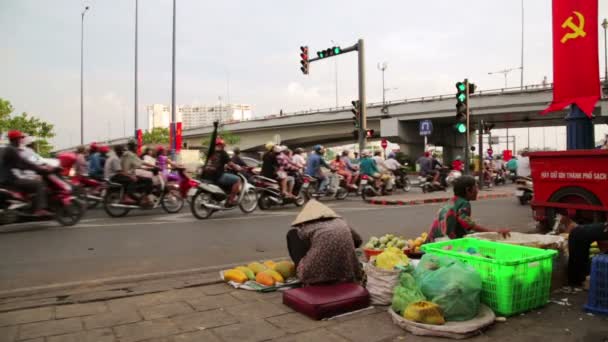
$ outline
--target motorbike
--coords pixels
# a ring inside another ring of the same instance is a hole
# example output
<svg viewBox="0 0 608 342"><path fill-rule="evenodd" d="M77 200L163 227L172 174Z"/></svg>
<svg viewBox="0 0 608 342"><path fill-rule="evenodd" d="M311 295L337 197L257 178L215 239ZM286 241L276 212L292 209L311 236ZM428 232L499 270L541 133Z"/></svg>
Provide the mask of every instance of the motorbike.
<svg viewBox="0 0 608 342"><path fill-rule="evenodd" d="M283 195L281 191L280 186L276 180L259 175L253 175L252 180L257 190L259 198L258 199L258 207L262 210L267 210L274 206L281 206L292 203L299 207L305 204L306 200L303 193L300 190L303 184L302 177L298 175L295 176L295 185L292 194L297 197L293 198L288 198Z"/></svg>
<svg viewBox="0 0 608 342"><path fill-rule="evenodd" d="M361 194L363 200L366 200L371 197L378 196L382 196L390 194L394 188L387 188L387 183L382 181L382 184L379 188L376 183L376 180L366 175L361 175L360 185L362 189Z"/></svg>
<svg viewBox="0 0 608 342"><path fill-rule="evenodd" d="M147 197L151 198L151 205L144 205L143 200L145 195L141 194L138 197L135 204L128 204L124 202L126 190L124 185L114 182L108 181L105 195L103 199L103 206L106 213L111 217L122 217L127 215L131 210L136 209L145 210L154 209L161 207L168 213L177 213L183 208L185 200L180 191L179 185L174 183L165 183L163 177L159 177L159 185L154 185L152 193Z"/></svg>
<svg viewBox="0 0 608 342"><path fill-rule="evenodd" d="M185 199L189 204L191 201L191 196L187 195L192 188L197 188L200 183L201 182L188 176L184 167L172 167L176 174L170 174L167 178L167 184L170 186L178 185L180 196Z"/></svg>
<svg viewBox="0 0 608 342"><path fill-rule="evenodd" d="M411 189L411 183L408 177L406 172L407 168L403 167L402 167L393 172L394 174L394 178L395 188L400 189L401 189L405 192L409 192Z"/></svg>
<svg viewBox="0 0 608 342"><path fill-rule="evenodd" d="M103 202L103 198L105 195L107 184L105 181L102 181L88 177L80 176L76 176L69 178L69 180L73 187L75 195L85 204L87 209L93 209Z"/></svg>
<svg viewBox="0 0 608 342"><path fill-rule="evenodd" d="M517 177L516 181L517 187L515 191L515 194L519 201L520 205L525 205L529 203L533 197L533 183L531 178L527 177Z"/></svg>
<svg viewBox="0 0 608 342"><path fill-rule="evenodd" d="M493 181L496 186L501 185L506 185L506 179L504 171L500 170L494 173Z"/></svg>
<svg viewBox="0 0 608 342"><path fill-rule="evenodd" d="M241 179L241 188L237 200L237 205L231 206L227 204L230 189L225 189L207 180L202 180L200 184L195 188L190 189L188 195L192 198L190 203L192 214L198 219L208 219L215 211L228 211L239 207L242 212L246 214L251 213L256 210L258 203L258 195L255 186L247 181L247 178L241 173L235 173Z"/></svg>
<svg viewBox="0 0 608 342"><path fill-rule="evenodd" d="M36 221L54 219L62 225L67 226L71 226L77 224L85 213L85 205L73 194L73 187L60 176L58 171L41 176L47 187L47 194L49 207L46 209L51 212L53 216L41 217L32 215L32 205L30 195L8 189L0 188L0 225L9 224L19 222Z"/></svg>
<svg viewBox="0 0 608 342"><path fill-rule="evenodd" d="M448 186L447 180L448 174L448 168L444 167L438 170L440 174L439 178L439 182L435 182L433 175L421 176L423 175L418 176L419 185L424 193L438 191L446 191Z"/></svg>
<svg viewBox="0 0 608 342"><path fill-rule="evenodd" d="M328 184L324 192L319 192L320 182L318 178L305 174L303 179L302 190L306 201L311 199L334 198L339 200L343 200L347 197L349 192L345 187L341 186L341 183L344 177L337 174L335 170L332 170L328 176Z"/></svg>
<svg viewBox="0 0 608 342"><path fill-rule="evenodd" d="M449 186L453 185L454 181L460 177L462 176L462 172L458 170L451 170L448 174L447 179L446 177L446 182Z"/></svg>

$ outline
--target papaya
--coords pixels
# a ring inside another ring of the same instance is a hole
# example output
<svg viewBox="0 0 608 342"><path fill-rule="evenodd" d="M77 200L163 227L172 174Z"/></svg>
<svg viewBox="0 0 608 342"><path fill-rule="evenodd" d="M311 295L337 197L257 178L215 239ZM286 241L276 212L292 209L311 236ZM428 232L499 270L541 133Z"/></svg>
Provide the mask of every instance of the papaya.
<svg viewBox="0 0 608 342"><path fill-rule="evenodd" d="M270 260L263 262L263 264L268 268L273 269L276 264L274 261Z"/></svg>
<svg viewBox="0 0 608 342"><path fill-rule="evenodd" d="M258 282L260 284L267 286L274 286L275 284L275 279L269 274L265 272L261 272L256 275L256 282Z"/></svg>
<svg viewBox="0 0 608 342"><path fill-rule="evenodd" d="M232 269L224 272L224 280L227 281L233 281L237 283L241 283L241 284L248 280L248 279L247 275L243 272L237 269Z"/></svg>
<svg viewBox="0 0 608 342"><path fill-rule="evenodd" d="M240 267L236 267L236 269L242 271L247 276L249 280L255 280L255 275L253 271L247 267L243 266L238 266Z"/></svg>
<svg viewBox="0 0 608 342"><path fill-rule="evenodd" d="M409 320L425 324L441 325L445 324L445 320L441 311L440 307L436 304L431 302L425 301L420 301L418 302L414 302L407 306L403 313L403 317Z"/></svg>
<svg viewBox="0 0 608 342"><path fill-rule="evenodd" d="M274 270L281 274L284 279L295 277L296 274L295 265L293 262L287 261L281 261L275 265Z"/></svg>
<svg viewBox="0 0 608 342"><path fill-rule="evenodd" d="M270 275L275 281L275 282L284 283L285 281L281 274L271 269L268 269L263 271L260 273L265 273Z"/></svg>
<svg viewBox="0 0 608 342"><path fill-rule="evenodd" d="M253 262L246 266L253 271L255 275L256 275L264 270L266 270L268 267L258 262Z"/></svg>

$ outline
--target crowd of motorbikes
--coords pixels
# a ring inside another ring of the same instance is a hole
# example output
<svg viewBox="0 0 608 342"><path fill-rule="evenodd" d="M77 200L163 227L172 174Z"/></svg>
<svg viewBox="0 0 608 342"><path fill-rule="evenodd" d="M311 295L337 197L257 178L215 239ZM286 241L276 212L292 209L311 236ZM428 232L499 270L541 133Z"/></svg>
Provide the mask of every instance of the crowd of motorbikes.
<svg viewBox="0 0 608 342"><path fill-rule="evenodd" d="M345 178L332 169L327 173L328 183L324 190L320 192L320 180L312 176L304 174L294 174L295 184L292 197L284 196L277 181L260 175L259 167L250 167L234 173L240 178L241 186L235 204L228 204L229 190L208 181L194 179L187 174L184 168L178 167L173 168L173 177L167 179L159 175L150 195L139 196L139 200L132 203L125 203L126 185L105 180L71 175L60 167L50 167L48 173L41 176L47 187L47 193L50 211L55 216L43 218L30 215L31 202L28 196L18 192L0 188L0 225L31 220L56 219L60 224L68 226L78 223L87 210L100 206L110 217L123 217L133 210L145 210L161 208L168 213L178 213L188 202L192 213L198 219L206 219L216 212L233 210L238 208L245 213L250 213L258 209L265 210L290 204L301 206L313 198L323 200L332 199L343 200L349 196L360 196L364 199L376 196L389 195L399 189L408 193L413 186L404 167L393 172L390 182L381 182L363 175L353 184L346 184ZM522 204L527 204L532 197L532 188L531 179L516 178L507 171L501 169L484 175L485 186L505 185L508 178L518 184L518 197ZM437 170L439 175L438 180L434 175L418 176L417 186L421 188L422 192L444 191L463 173L443 167ZM148 201L141 200L146 196Z"/></svg>

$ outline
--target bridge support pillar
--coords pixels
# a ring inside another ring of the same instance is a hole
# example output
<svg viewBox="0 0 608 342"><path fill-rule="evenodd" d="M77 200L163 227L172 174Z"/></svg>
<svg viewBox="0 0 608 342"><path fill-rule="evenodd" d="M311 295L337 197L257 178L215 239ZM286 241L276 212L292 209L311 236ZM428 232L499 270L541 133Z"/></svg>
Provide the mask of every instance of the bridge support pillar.
<svg viewBox="0 0 608 342"><path fill-rule="evenodd" d="M582 149L592 149L595 147L594 128L593 122L576 104L572 104L569 113L565 119L567 123L567 150Z"/></svg>

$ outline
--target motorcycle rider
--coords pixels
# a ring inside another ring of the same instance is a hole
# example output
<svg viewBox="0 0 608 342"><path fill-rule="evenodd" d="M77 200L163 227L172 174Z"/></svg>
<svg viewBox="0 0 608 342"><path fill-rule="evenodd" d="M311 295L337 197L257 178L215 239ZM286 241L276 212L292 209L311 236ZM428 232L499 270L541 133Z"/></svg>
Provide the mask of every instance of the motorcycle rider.
<svg viewBox="0 0 608 342"><path fill-rule="evenodd" d="M281 166L277 157L279 153L279 147L270 142L266 144L266 151L263 156L261 173L264 177L276 180L279 183L283 196L287 197L291 197L291 193L289 193L288 180L286 173L281 171Z"/></svg>
<svg viewBox="0 0 608 342"><path fill-rule="evenodd" d="M431 155L428 151L416 161L420 166L420 175L424 177L428 177L432 176L434 184L439 184L439 173L433 167L433 160L431 159Z"/></svg>
<svg viewBox="0 0 608 342"><path fill-rule="evenodd" d="M237 172L241 172L242 168L231 161L230 157L225 150L225 142L221 137L217 137L215 143L215 153L209 156L207 164L203 171L202 178L213 182L223 188L229 189L230 193L225 206L233 206L237 204L237 199L241 185L241 181L239 177L231 173L226 173L226 166Z"/></svg>
<svg viewBox="0 0 608 342"><path fill-rule="evenodd" d="M353 164L349 156L349 150L343 150L341 156L341 160L345 167L341 174L339 170L338 172L340 174L346 178L347 184L352 187L356 188L356 183L359 177L359 165ZM350 175L350 181L348 180Z"/></svg>
<svg viewBox="0 0 608 342"><path fill-rule="evenodd" d="M380 188L382 184L382 176L378 169L375 160L371 157L371 153L368 149L361 152L361 160L359 166L361 175L366 175L372 179L374 179L376 187Z"/></svg>
<svg viewBox="0 0 608 342"><path fill-rule="evenodd" d="M137 202L130 196L136 190L135 187L137 179L135 176L128 175L122 168L121 159L125 151L124 145L116 145L114 148L114 153L109 156L105 162L104 169L104 178L112 182L120 184L125 188L125 195L123 199L123 204L134 204Z"/></svg>
<svg viewBox="0 0 608 342"><path fill-rule="evenodd" d="M21 178L17 177L12 169L23 170L32 170L38 173L45 173L49 171L45 168L35 164L21 157L18 149L25 135L21 132L17 130L12 130L8 132L9 145L5 146L0 152L0 186L4 187L8 189L13 189L33 194L32 203L32 208L35 216L47 216L51 214L45 209L47 206L46 188L42 180Z"/></svg>
<svg viewBox="0 0 608 342"><path fill-rule="evenodd" d="M137 155L137 143L132 140L127 143L127 149L121 158L121 165L123 172L132 177L135 177L136 181L135 188L144 194L142 205L149 205L150 203L148 196L153 191L153 183L151 178L142 176L137 176L136 170L142 167L155 167L155 165L143 162Z"/></svg>
<svg viewBox="0 0 608 342"><path fill-rule="evenodd" d="M294 151L292 158L292 163L296 165L298 168L300 172L302 172L306 166L306 160L302 155L305 151L301 148L296 148Z"/></svg>
<svg viewBox="0 0 608 342"><path fill-rule="evenodd" d="M95 143L91 143L89 147L89 157L88 164L89 176L92 178L99 179L103 178L103 174L104 170L101 161L101 156L100 147Z"/></svg>
<svg viewBox="0 0 608 342"><path fill-rule="evenodd" d="M290 151L286 146L278 146L277 160L280 167L280 172L283 172L287 180L287 191L289 195L288 197L295 197L293 194L293 190L295 186L295 179L294 174L298 172L298 167L291 162Z"/></svg>
<svg viewBox="0 0 608 342"><path fill-rule="evenodd" d="M323 156L325 153L325 148L321 145L315 145L311 154L308 159L305 173L319 180L319 184L318 193L325 193L326 189L329 184L329 178L325 175L321 169L322 166L329 169L333 169L325 160Z"/></svg>
<svg viewBox="0 0 608 342"><path fill-rule="evenodd" d="M452 163L452 170L463 172L464 166L464 162L463 164L461 156L456 156Z"/></svg>

